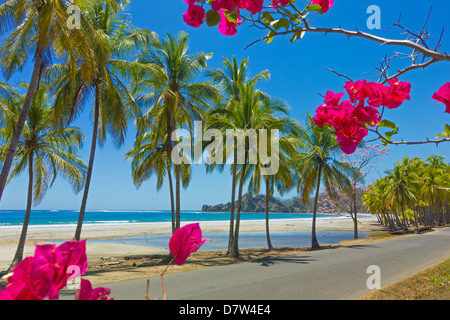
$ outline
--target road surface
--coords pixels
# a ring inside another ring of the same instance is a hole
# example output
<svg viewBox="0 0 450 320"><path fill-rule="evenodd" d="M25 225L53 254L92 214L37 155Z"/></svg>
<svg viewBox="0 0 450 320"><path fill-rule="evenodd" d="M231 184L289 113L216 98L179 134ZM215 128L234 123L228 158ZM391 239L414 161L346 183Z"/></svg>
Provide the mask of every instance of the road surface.
<svg viewBox="0 0 450 320"><path fill-rule="evenodd" d="M219 267L213 267L180 273L169 274L164 276L169 300L348 300L357 298L369 292L367 279L371 278L370 284L376 284L376 276L379 275L381 287L404 278L450 257L450 227L437 229L434 232L346 247L313 251L295 255ZM144 300L146 284L146 278L101 285L112 289L112 297L118 300ZM151 280L149 297L162 299L160 278L156 277ZM368 273L369 266L375 266L375 273Z"/></svg>

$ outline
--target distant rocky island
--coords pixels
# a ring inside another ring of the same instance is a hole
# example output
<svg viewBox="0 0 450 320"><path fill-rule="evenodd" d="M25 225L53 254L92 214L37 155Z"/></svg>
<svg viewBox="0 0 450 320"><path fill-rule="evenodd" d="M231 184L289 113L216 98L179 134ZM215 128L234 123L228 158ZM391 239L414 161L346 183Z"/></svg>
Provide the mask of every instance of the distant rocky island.
<svg viewBox="0 0 450 320"><path fill-rule="evenodd" d="M304 205L299 198L287 201L283 201L273 197L269 197L269 213L308 213L312 212L312 208L310 204ZM258 195L252 198L249 194L245 194L242 199L242 203L241 212L254 213L265 213L265 203L266 199L265 195ZM231 208L231 201L226 204L210 205L203 205L202 212L230 212ZM236 203L237 206L237 200Z"/></svg>

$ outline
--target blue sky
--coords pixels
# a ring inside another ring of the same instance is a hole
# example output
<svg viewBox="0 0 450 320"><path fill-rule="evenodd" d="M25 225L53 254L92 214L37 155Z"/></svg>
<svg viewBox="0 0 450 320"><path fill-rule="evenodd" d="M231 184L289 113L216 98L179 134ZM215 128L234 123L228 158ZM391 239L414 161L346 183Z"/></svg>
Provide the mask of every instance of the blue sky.
<svg viewBox="0 0 450 320"><path fill-rule="evenodd" d="M291 44L288 37L275 39L271 44L258 43L245 50L248 44L266 34L246 24L240 27L237 35L233 37L222 36L216 28L210 28L205 25L197 29L185 25L182 16L187 6L182 0L133 0L128 10L135 26L151 30L163 37L167 33L174 33L185 29L190 35L190 47L193 53L200 51L215 54L209 62L209 67L214 68L220 67L223 57L235 57L239 60L249 57L249 71L251 76L267 68L271 74L271 81L261 82L259 88L271 95L286 100L291 107L290 116L302 122L308 112L313 114L317 106L323 103L322 95L328 90L342 93L345 80L326 70L330 68L347 75L355 80L364 79L374 82L376 73L364 74L378 67L383 57L406 49L383 46L365 39L349 38L342 35L307 34L303 39ZM450 30L448 15L450 4L447 0L424 1L348 0L335 0L335 5L326 15L316 17L312 25L319 27L341 27L351 30L359 30L386 37L402 38L399 28L388 29L402 15L402 24L419 33L431 6L433 10L427 29L437 38L442 29ZM134 133L133 123L129 125L128 140L122 148L116 150L109 142L97 152L88 202L88 210L102 209L117 210L160 210L169 209L169 194L167 184L157 193L154 179L144 183L138 191L132 182L130 164L124 160L124 153L133 145ZM450 115L444 113L445 106L430 98L445 82L450 81L450 63L441 61L423 70L416 70L399 78L412 83L411 101L406 101L400 109L386 111L384 118L395 122L401 130L396 140L420 141L442 132L445 124L450 122ZM194 166L191 183L188 189L181 192L182 210L200 210L203 205L230 202L231 176L225 173L206 174L204 166ZM393 146L389 155L376 164L377 172L371 176L375 178L405 156L425 158L433 154L442 154L450 161L449 143L440 145ZM66 181L59 177L37 209L65 209L76 210L80 207L82 193L75 195ZM0 205L0 210L11 209L24 209L26 202L27 177L24 175L13 180L7 187ZM87 107L84 114L74 123L84 131L86 141L81 153L83 159L88 162L92 129ZM378 5L381 10L381 30L368 30L366 24L369 15L365 12L370 5ZM29 82L31 71L28 66L9 81L14 84L23 81ZM450 52L450 39L445 32L441 52ZM285 197L295 196L294 191ZM400 59L401 64L409 62ZM0 81L6 80L0 76Z"/></svg>

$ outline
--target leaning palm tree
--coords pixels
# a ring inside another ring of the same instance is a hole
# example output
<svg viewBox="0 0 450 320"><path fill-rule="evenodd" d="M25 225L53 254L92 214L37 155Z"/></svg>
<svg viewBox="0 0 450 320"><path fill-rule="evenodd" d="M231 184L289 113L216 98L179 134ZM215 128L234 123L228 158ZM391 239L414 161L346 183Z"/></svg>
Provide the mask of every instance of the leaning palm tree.
<svg viewBox="0 0 450 320"><path fill-rule="evenodd" d="M207 61L212 55L201 52L191 56L188 45L188 35L182 32L177 36L167 35L166 39L157 41L150 46L137 57L136 70L141 70L132 80L133 92L136 96L136 102L143 108L149 108L138 122L138 135L148 130L148 123L158 124L161 134L157 140L166 144L167 162L166 167L169 171L173 166L175 174L175 199L173 199L173 186L170 175L168 179L171 196L172 211L175 216L175 229L180 228L180 211L181 205L180 201L181 171L180 164L173 161L172 154L176 147L178 142L172 141L172 133L178 129L185 128L192 133L195 120L204 121L204 112L211 108L210 101L217 101L220 97L218 89L209 82L198 81L199 73L207 67Z"/></svg>
<svg viewBox="0 0 450 320"><path fill-rule="evenodd" d="M28 168L28 193L25 217L20 238L16 252L10 268L11 271L23 258L24 247L29 223L32 204L38 204L52 185L58 174L62 175L72 186L76 193L81 190L85 180L86 166L76 153L83 143L83 134L78 128L54 126L54 122L52 110L47 94L45 85L41 85L33 98L28 115L28 120L24 127L23 133L18 145L9 179L10 180ZM5 127L0 132L3 140L9 140L14 131L21 109L14 106L8 110L12 116ZM7 144L0 148L0 160L6 156Z"/></svg>
<svg viewBox="0 0 450 320"><path fill-rule="evenodd" d="M139 114L139 109L123 80L127 75L125 70L131 66L131 62L127 60L133 53L152 42L156 36L152 33L145 30L133 29L123 13L128 2L121 3L117 6L112 6L107 2L96 0L84 3L82 8L86 14L86 18L101 39L108 53L108 58L96 61L97 71L93 76L91 81L87 81L83 78L81 68L77 73L73 82L67 68L71 68L68 63L52 66L46 70L46 75L56 96L54 108L57 117L65 123L70 123L81 111L84 105L89 103L93 104L93 132L87 176L74 239L80 240L82 228L89 193L97 144L104 145L108 133L112 136L114 146L119 147L124 143L128 124L131 119Z"/></svg>
<svg viewBox="0 0 450 320"><path fill-rule="evenodd" d="M0 37L6 32L11 32L0 46L0 65L7 80L16 72L21 70L30 55L34 56L34 65L30 81L18 121L11 139L7 154L5 158L0 176L0 201L4 190L21 134L25 124L34 93L37 89L44 68L50 65L53 58L68 62L72 81L77 70L80 70L79 74L87 81L91 81L96 70L98 61L104 60L107 54L102 42L93 28L86 20L84 15L80 15L80 27L70 30L67 23L69 19L68 6L73 4L80 5L88 0L69 1L57 0L9 0L0 2ZM115 0L106 0L110 5L115 6Z"/></svg>
<svg viewBox="0 0 450 320"><path fill-rule="evenodd" d="M211 78L213 82L218 84L221 90L221 94L226 106L233 106L234 103L240 103L240 86L248 81L254 83L255 83L261 80L269 80L270 74L268 70L265 70L250 79L248 75L248 58L241 61L239 64L234 56L231 61L225 57L222 63L222 69L207 70L206 75ZM235 203L236 197L235 198L237 175L237 152L234 152L234 160L231 166L232 176L232 185L230 215L230 223L229 234L228 253L230 253L232 249L234 233ZM207 121L207 124L215 123L214 119L217 115L212 116L212 121ZM208 171L211 172L215 166L208 167ZM219 170L223 170L224 166L219 166ZM224 131L222 135L226 135Z"/></svg>
<svg viewBox="0 0 450 320"><path fill-rule="evenodd" d="M313 210L312 231L312 248L316 248L320 247L316 234L316 221L317 205L321 184L323 184L329 195L333 195L332 189L335 185L343 192L347 191L352 186L348 177L353 173L352 166L336 159L332 156L339 150L339 145L332 129L319 127L314 124L312 117L308 113L306 121L306 125L309 129L301 134L298 144L298 155L291 160L296 174L296 179L297 191L300 195L303 202L308 203L311 193L315 192L315 197Z"/></svg>

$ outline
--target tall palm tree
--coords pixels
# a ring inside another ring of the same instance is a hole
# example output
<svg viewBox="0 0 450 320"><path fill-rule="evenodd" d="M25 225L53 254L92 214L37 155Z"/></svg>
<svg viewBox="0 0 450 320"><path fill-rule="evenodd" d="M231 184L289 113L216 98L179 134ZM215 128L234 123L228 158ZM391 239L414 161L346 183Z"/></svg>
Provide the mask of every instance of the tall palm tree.
<svg viewBox="0 0 450 320"><path fill-rule="evenodd" d="M335 185L343 192L347 192L352 185L348 177L353 173L352 166L347 163L342 162L334 158L332 154L336 154L340 147L331 128L323 128L315 125L310 114L308 113L305 126L310 129L303 133L298 141L299 150L297 156L292 159L293 164L296 175L297 192L300 194L301 198L304 203L308 203L311 193L315 192L315 198L313 210L312 231L312 248L316 248L320 247L316 234L316 221L317 205L321 183L329 195L333 194L332 190Z"/></svg>
<svg viewBox="0 0 450 320"><path fill-rule="evenodd" d="M10 180L28 168L29 178L26 211L21 234L16 253L10 267L11 271L23 258L23 254L30 216L32 204L38 204L52 185L59 173L72 185L75 192L80 191L84 183L86 171L86 166L76 153L83 143L83 133L76 127L63 127L55 126L50 102L44 85L41 85L35 95L29 110L28 119L24 127L23 133L18 145L9 179ZM12 107L9 111L12 116L5 127L0 132L3 140L9 140L14 131L14 127L20 114L20 108ZM0 160L6 156L7 144L0 148Z"/></svg>
<svg viewBox="0 0 450 320"><path fill-rule="evenodd" d="M222 69L207 70L206 75L212 79L214 83L218 84L221 90L221 94L227 106L233 106L234 103L240 103L240 86L248 81L254 83L255 83L261 80L269 80L270 74L268 70L265 70L250 79L248 75L248 58L243 60L239 63L234 56L231 61L225 57L222 63ZM229 242L228 243L228 253L230 253L232 249L234 233L235 204L236 196L237 164L237 152L234 152L234 160L231 166L232 176L232 183L230 215ZM218 167L223 171L223 165ZM212 171L213 166L207 170ZM208 125L211 121L207 121Z"/></svg>
<svg viewBox="0 0 450 320"><path fill-rule="evenodd" d="M218 89L209 82L197 80L202 70L207 68L207 60L211 58L211 54L206 54L202 52L191 55L188 46L188 35L182 32L176 36L167 35L166 39L157 41L138 56L136 63L137 69L141 71L133 80L133 93L137 95L136 101L142 108L149 107L147 111L138 123L138 135L148 130L146 123L154 123L160 126L161 135L157 140L166 142L167 164L167 173L174 167L175 177L175 197L174 195L171 174L168 178L171 197L172 212L175 212L175 229L180 228L180 198L181 174L180 164L174 162L171 155L178 143L172 141L172 134L176 129L187 128L192 134L195 120L204 121L204 114L206 110L211 108L211 101L217 101L220 97Z"/></svg>
<svg viewBox="0 0 450 320"><path fill-rule="evenodd" d="M96 33L81 14L80 28L70 30L67 25L70 16L67 12L69 1L57 0L7 0L0 3L0 35L12 31L0 46L0 63L3 72L8 80L17 71L21 70L31 54L34 58L34 65L30 81L18 121L11 139L7 154L5 158L0 176L0 201L4 190L21 134L25 124L34 93L37 89L43 69L49 65L54 58L68 61L72 80L77 69L81 70L80 74L87 81L91 80L96 69L96 62L104 60L107 53ZM89 0L77 0L69 3L79 5ZM115 6L115 0L105 0Z"/></svg>
<svg viewBox="0 0 450 320"><path fill-rule="evenodd" d="M93 128L91 148L86 181L77 225L74 238L80 240L82 228L89 193L97 144L101 146L105 143L108 132L112 136L114 146L119 147L124 143L129 121L139 114L139 109L125 83L127 75L126 70L132 67L132 63L126 58L132 58L134 52L154 41L155 36L152 32L132 28L123 13L128 2L122 2L113 6L108 2L97 0L84 3L82 9L85 13L87 20L101 39L108 54L107 59L96 61L97 71L88 82L83 77L81 68L77 72L73 82L67 68L71 68L68 63L52 66L45 71L57 98L54 106L56 115L64 122L69 123L80 113L84 105L88 103L93 103ZM66 101L71 101L70 105Z"/></svg>
<svg viewBox="0 0 450 320"><path fill-rule="evenodd" d="M259 145L259 148L266 148L268 154L275 156L278 164L278 169L274 171L269 169L267 164L259 159L258 163L249 167L248 175L250 175L249 184L249 195L259 194L262 180L264 180L265 186L265 208L266 230L266 236L268 249L272 251L273 247L270 239L269 216L269 200L274 195L275 187L280 194L288 191L293 187L294 183L293 175L290 166L290 160L294 155L296 151L296 142L301 131L300 125L295 121L287 116L288 114L287 110L288 106L282 100L269 99L267 108L279 111L283 116L266 119L266 123L263 124L263 128L268 131L267 146ZM276 137L277 142L273 143L271 135L272 130L277 130L281 137Z"/></svg>
<svg viewBox="0 0 450 320"><path fill-rule="evenodd" d="M266 129L270 121L276 121L273 114L278 111L276 108L271 108L267 102L268 96L255 88L257 82L247 81L239 86L240 94L240 100L226 106L217 108L212 111L211 115L224 115L221 117L210 118L210 123L212 127L219 128L225 128L235 130L235 134L238 141L241 141L239 148L234 148L234 152L238 154L238 161L235 160L235 165L238 169L237 174L239 186L238 191L238 197L232 247L230 253L231 256L239 257L239 235L243 190L244 184L248 176L248 169L255 159L249 158L256 153L256 158L258 146L251 143L246 137L247 134L256 134L256 141L258 141L258 134L259 130Z"/></svg>

